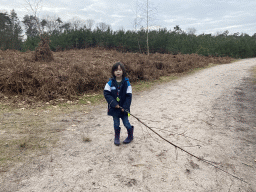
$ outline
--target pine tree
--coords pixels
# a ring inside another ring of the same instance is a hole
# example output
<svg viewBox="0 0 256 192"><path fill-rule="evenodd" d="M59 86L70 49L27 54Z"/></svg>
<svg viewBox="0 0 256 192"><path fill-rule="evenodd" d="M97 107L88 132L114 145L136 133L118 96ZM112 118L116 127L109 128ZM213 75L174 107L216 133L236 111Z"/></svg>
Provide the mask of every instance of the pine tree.
<svg viewBox="0 0 256 192"><path fill-rule="evenodd" d="M11 44L11 48L13 49L20 50L22 45L22 28L21 28L19 19L15 11L13 10L12 10L10 15L11 25L10 24L11 31L11 40L10 38Z"/></svg>
<svg viewBox="0 0 256 192"><path fill-rule="evenodd" d="M28 16L30 15L26 15L23 17L23 21L22 22L24 23L26 31L25 34L26 32L27 37L35 37L39 35L39 31L37 25L37 18L34 16L32 15Z"/></svg>
<svg viewBox="0 0 256 192"><path fill-rule="evenodd" d="M10 35L10 30L11 20L8 14L6 13L0 13L0 49L3 49L4 50L9 48L8 43L9 45Z"/></svg>

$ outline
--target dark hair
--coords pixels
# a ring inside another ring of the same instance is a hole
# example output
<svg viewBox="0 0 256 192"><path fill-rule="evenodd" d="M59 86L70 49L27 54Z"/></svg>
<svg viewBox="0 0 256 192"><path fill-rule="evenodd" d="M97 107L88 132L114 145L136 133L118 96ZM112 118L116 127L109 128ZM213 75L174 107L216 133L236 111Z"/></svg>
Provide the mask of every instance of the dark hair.
<svg viewBox="0 0 256 192"><path fill-rule="evenodd" d="M122 78L123 76L123 78L126 77L126 73L125 66L120 62L118 62L114 64L112 68L112 71L111 72L113 77L115 77L114 73L118 68L118 66L120 66L123 72Z"/></svg>

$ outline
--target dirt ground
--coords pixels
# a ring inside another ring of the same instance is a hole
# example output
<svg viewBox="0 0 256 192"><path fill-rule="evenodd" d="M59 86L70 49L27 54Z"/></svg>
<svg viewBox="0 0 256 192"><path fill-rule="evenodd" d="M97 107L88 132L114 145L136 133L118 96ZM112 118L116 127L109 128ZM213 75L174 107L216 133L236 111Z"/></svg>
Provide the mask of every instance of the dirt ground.
<svg viewBox="0 0 256 192"><path fill-rule="evenodd" d="M49 126L57 126L61 128L65 123L72 121L74 125L69 127L63 134L59 142L59 148L54 148L49 155L34 159L24 165L15 167L10 171L1 175L0 184L0 191L38 192L43 191L124 191L172 191L221 192L256 191L256 99L256 84L252 82L250 71L252 67L256 65L256 59L246 59L234 63L221 65L206 69L162 85L155 86L152 90L133 95L131 113L153 128L165 138L188 151L207 160L247 182L245 183L192 157L160 139L135 119L130 116L130 123L135 126L134 135L134 140L131 144L117 146L113 144L114 133L112 117L107 116L107 108L106 104L92 107L88 114L78 112L63 115L62 119L57 123L50 123ZM121 140L126 139L126 130L122 124ZM91 142L82 142L83 134L90 138Z"/></svg>

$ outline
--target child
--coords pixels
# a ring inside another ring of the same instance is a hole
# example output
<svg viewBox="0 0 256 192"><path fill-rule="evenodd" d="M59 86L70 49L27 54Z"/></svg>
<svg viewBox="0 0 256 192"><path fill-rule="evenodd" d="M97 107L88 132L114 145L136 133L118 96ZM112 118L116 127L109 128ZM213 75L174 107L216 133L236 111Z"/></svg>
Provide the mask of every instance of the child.
<svg viewBox="0 0 256 192"><path fill-rule="evenodd" d="M132 88L131 86L128 78L126 78L126 72L125 68L123 64L119 62L118 62L112 66L112 77L106 85L104 89L104 96L108 103L108 115L113 116L115 135L114 144L118 146L120 145L120 132L121 128L119 127L120 125L120 118L122 119L123 123L126 128L128 133L128 137L122 143L126 144L130 143L133 139L133 133L134 127L130 125L128 118L128 114L126 111L130 112L130 108L132 97Z"/></svg>

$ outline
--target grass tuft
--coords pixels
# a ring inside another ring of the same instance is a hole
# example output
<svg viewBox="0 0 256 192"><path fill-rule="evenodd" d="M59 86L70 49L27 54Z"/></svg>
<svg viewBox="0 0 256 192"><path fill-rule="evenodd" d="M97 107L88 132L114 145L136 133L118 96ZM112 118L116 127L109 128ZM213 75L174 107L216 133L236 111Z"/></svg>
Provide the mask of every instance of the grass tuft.
<svg viewBox="0 0 256 192"><path fill-rule="evenodd" d="M256 66L255 67L254 66L252 70L253 84L256 84Z"/></svg>
<svg viewBox="0 0 256 192"><path fill-rule="evenodd" d="M25 141L24 143L22 143L20 144L20 148L24 149L24 147L25 149L27 145Z"/></svg>
<svg viewBox="0 0 256 192"><path fill-rule="evenodd" d="M83 142L90 142L92 140L88 137L83 137Z"/></svg>

